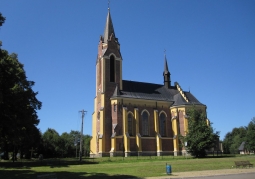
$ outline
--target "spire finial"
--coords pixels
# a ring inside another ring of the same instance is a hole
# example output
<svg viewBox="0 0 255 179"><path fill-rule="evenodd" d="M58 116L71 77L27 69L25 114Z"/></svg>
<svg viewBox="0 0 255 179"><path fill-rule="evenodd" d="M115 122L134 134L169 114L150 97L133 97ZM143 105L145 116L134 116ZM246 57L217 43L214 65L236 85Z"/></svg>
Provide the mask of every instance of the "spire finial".
<svg viewBox="0 0 255 179"><path fill-rule="evenodd" d="M110 0L108 0L108 10L110 10Z"/></svg>
<svg viewBox="0 0 255 179"><path fill-rule="evenodd" d="M164 54L166 57L166 50L164 48Z"/></svg>

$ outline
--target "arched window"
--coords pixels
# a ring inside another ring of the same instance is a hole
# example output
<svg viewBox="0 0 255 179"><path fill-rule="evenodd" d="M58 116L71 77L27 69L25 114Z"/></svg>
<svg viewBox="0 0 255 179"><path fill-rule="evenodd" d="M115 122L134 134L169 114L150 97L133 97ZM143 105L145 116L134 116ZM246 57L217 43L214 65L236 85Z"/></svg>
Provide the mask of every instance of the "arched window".
<svg viewBox="0 0 255 179"><path fill-rule="evenodd" d="M148 113L144 111L142 114L142 132L143 136L149 136L149 117Z"/></svg>
<svg viewBox="0 0 255 179"><path fill-rule="evenodd" d="M162 136L166 136L166 117L164 113L161 113L160 115L159 128L161 137Z"/></svg>
<svg viewBox="0 0 255 179"><path fill-rule="evenodd" d="M128 115L128 132L131 137L133 134L133 116L130 112Z"/></svg>
<svg viewBox="0 0 255 179"><path fill-rule="evenodd" d="M113 55L111 55L110 58L110 82L115 82L115 59Z"/></svg>

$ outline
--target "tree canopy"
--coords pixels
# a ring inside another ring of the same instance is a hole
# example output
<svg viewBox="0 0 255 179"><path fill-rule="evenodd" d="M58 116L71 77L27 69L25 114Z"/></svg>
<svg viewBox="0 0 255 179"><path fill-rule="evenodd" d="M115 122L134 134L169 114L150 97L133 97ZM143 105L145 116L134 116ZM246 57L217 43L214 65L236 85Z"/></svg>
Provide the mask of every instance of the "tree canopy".
<svg viewBox="0 0 255 179"><path fill-rule="evenodd" d="M243 141L244 143L245 141L245 150L248 152L255 151L255 117L253 117L247 126L242 126L237 128L237 127L232 129L232 131L227 133L224 138L223 143L223 147L224 153L230 153L232 154L239 153L239 147Z"/></svg>
<svg viewBox="0 0 255 179"><path fill-rule="evenodd" d="M255 151L255 117L253 117L253 118L250 123L249 123L247 127L246 140L246 146L248 151Z"/></svg>
<svg viewBox="0 0 255 179"><path fill-rule="evenodd" d="M80 132L78 131L73 131L73 130L69 133L65 132L60 135L53 129L49 128L43 133L42 137L43 143L43 147L40 151L44 156L48 158L51 157L74 157L78 154L76 152L80 150ZM83 138L82 149L83 153L85 156L89 155L90 149L90 142L91 136L87 135L84 135Z"/></svg>
<svg viewBox="0 0 255 179"><path fill-rule="evenodd" d="M5 21L5 17L3 17L1 11L0 14L0 28L2 26ZM2 41L0 39L0 49L2 45ZM1 52L0 54L0 59L1 57Z"/></svg>
<svg viewBox="0 0 255 179"><path fill-rule="evenodd" d="M2 26L2 25L5 21L5 17L3 17L1 11L0 13L0 26Z"/></svg>
<svg viewBox="0 0 255 179"><path fill-rule="evenodd" d="M201 111L194 108L192 108L187 112L188 116L188 130L186 136L181 136L181 140L183 144L183 145L190 154L195 157L205 157L206 155L206 150L208 150L213 147L218 137L218 132L214 133L212 126L207 124L207 119L205 114Z"/></svg>
<svg viewBox="0 0 255 179"><path fill-rule="evenodd" d="M14 53L9 54L7 50L3 50L0 46L0 117L1 121L0 130L0 145L6 153L10 150L7 148L20 148L25 141L30 141L30 143L36 142L38 138L39 132L36 126L40 123L36 111L40 109L42 104L36 97L38 93L33 91L32 87L35 83L32 81L27 80L27 77L24 69L24 65L20 63L18 59L18 55ZM2 25L5 19L0 13L0 25ZM27 146L30 144L28 143L25 145Z"/></svg>

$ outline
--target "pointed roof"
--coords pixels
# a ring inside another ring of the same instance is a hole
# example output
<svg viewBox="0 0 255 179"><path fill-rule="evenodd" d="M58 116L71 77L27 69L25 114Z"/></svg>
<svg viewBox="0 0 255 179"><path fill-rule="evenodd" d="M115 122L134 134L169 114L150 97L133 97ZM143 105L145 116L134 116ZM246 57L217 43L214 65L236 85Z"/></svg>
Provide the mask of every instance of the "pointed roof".
<svg viewBox="0 0 255 179"><path fill-rule="evenodd" d="M118 87L118 85L116 85L116 87L114 91L113 96L114 97L120 96L120 91Z"/></svg>
<svg viewBox="0 0 255 179"><path fill-rule="evenodd" d="M112 21L110 13L110 9L108 7L108 12L106 22L104 33L103 37L104 39L105 44L109 38L110 39L111 34L114 34L115 37L115 34Z"/></svg>
<svg viewBox="0 0 255 179"><path fill-rule="evenodd" d="M239 151L243 151L245 148L245 142L242 142L238 149Z"/></svg>
<svg viewBox="0 0 255 179"><path fill-rule="evenodd" d="M169 74L170 74L169 69L168 71L168 66L166 56L165 54L165 58L164 69L164 75Z"/></svg>

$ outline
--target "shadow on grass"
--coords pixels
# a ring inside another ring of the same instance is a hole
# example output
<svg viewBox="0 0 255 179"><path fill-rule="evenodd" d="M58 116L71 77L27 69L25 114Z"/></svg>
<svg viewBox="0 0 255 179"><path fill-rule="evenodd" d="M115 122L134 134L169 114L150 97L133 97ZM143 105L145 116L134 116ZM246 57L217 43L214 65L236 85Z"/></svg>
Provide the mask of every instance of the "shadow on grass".
<svg viewBox="0 0 255 179"><path fill-rule="evenodd" d="M214 156L212 155L208 155L205 157L203 158L232 158L236 156L234 155L217 155L219 156L215 155Z"/></svg>
<svg viewBox="0 0 255 179"><path fill-rule="evenodd" d="M50 173L39 172L35 172L32 170L0 170L0 174L1 178L16 179L16 178L23 179L35 179L39 176L41 175L54 174L57 178L58 179L70 179L70 178L74 179L78 178L83 179L89 178L90 179L98 179L96 178L105 179L117 179L121 178L122 179L133 178L137 178L137 177L129 175L110 175L103 173L96 173L78 172L65 172L65 171Z"/></svg>
<svg viewBox="0 0 255 179"><path fill-rule="evenodd" d="M21 162L23 161L9 162L11 161L4 162L0 162L0 168L7 168L24 169L29 169L32 167L50 166L52 168L68 167L71 165L79 165L94 164L98 164L98 162L88 161L85 160L80 162L81 161L73 160L66 160L56 159L50 160L52 159L46 159L48 160L38 161L29 161Z"/></svg>

